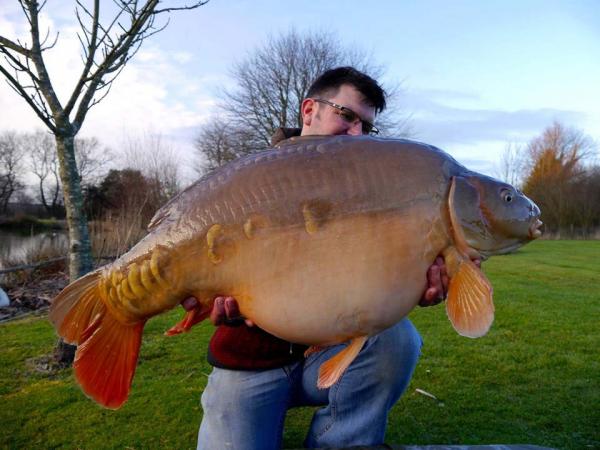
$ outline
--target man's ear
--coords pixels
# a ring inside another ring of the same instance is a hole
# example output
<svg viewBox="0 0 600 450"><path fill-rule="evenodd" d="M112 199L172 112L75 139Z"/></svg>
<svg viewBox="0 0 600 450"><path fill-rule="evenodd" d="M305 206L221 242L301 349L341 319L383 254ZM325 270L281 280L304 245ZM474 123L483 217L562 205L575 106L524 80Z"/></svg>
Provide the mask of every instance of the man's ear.
<svg viewBox="0 0 600 450"><path fill-rule="evenodd" d="M316 105L314 100L310 98L307 98L302 101L301 107L301 111L302 119L303 126L310 126L312 121L313 114L314 114Z"/></svg>

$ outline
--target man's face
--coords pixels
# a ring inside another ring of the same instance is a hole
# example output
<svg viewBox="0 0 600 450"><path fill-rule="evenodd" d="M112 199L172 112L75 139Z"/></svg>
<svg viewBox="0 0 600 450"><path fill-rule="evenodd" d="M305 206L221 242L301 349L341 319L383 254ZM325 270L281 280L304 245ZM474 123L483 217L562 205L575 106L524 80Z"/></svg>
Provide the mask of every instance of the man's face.
<svg viewBox="0 0 600 450"><path fill-rule="evenodd" d="M351 123L342 116L339 110L328 104L318 102L310 98L304 100L302 104L302 110L303 122L302 135L363 135L362 123L359 119ZM344 85L341 86L335 96L322 99L345 107L351 110L355 113L363 120L373 123L375 118L375 108L366 103L362 94L355 89L352 85Z"/></svg>

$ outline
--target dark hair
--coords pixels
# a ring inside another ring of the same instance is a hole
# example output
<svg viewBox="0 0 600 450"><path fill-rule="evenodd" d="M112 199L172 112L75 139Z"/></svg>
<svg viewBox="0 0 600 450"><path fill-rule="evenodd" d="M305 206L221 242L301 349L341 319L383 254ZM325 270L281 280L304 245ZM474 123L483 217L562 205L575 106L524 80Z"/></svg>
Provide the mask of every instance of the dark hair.
<svg viewBox="0 0 600 450"><path fill-rule="evenodd" d="M385 92L376 80L361 72L352 67L346 66L328 70L323 73L316 79L308 90L307 97L316 97L328 95L335 95L341 86L345 84L351 85L362 94L369 105L374 107L377 113L381 112L386 108Z"/></svg>

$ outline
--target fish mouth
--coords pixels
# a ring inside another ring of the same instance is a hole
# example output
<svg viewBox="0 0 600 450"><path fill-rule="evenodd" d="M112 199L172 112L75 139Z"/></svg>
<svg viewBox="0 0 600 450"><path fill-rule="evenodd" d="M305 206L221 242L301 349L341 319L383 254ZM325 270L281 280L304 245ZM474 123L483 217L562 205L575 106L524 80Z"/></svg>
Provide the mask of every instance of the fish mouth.
<svg viewBox="0 0 600 450"><path fill-rule="evenodd" d="M539 238L542 234L542 229L543 223L541 220L537 219L530 225L529 229L529 233L528 236L531 240Z"/></svg>

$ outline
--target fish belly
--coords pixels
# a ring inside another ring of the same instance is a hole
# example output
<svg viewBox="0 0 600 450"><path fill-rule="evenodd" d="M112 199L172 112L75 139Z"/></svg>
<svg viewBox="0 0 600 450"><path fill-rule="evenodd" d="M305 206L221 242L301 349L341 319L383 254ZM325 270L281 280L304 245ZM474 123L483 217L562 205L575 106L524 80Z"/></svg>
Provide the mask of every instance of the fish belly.
<svg viewBox="0 0 600 450"><path fill-rule="evenodd" d="M426 286L426 271L448 240L432 205L422 205L421 210L416 207L408 214L393 212L370 213L331 221L310 234L302 225L276 231L265 230L265 234L239 244L239 251L228 263L224 262L223 273L230 273L232 295L238 299L243 314L267 331L289 341L314 345L334 344L355 336L374 334L396 323L416 306Z"/></svg>

